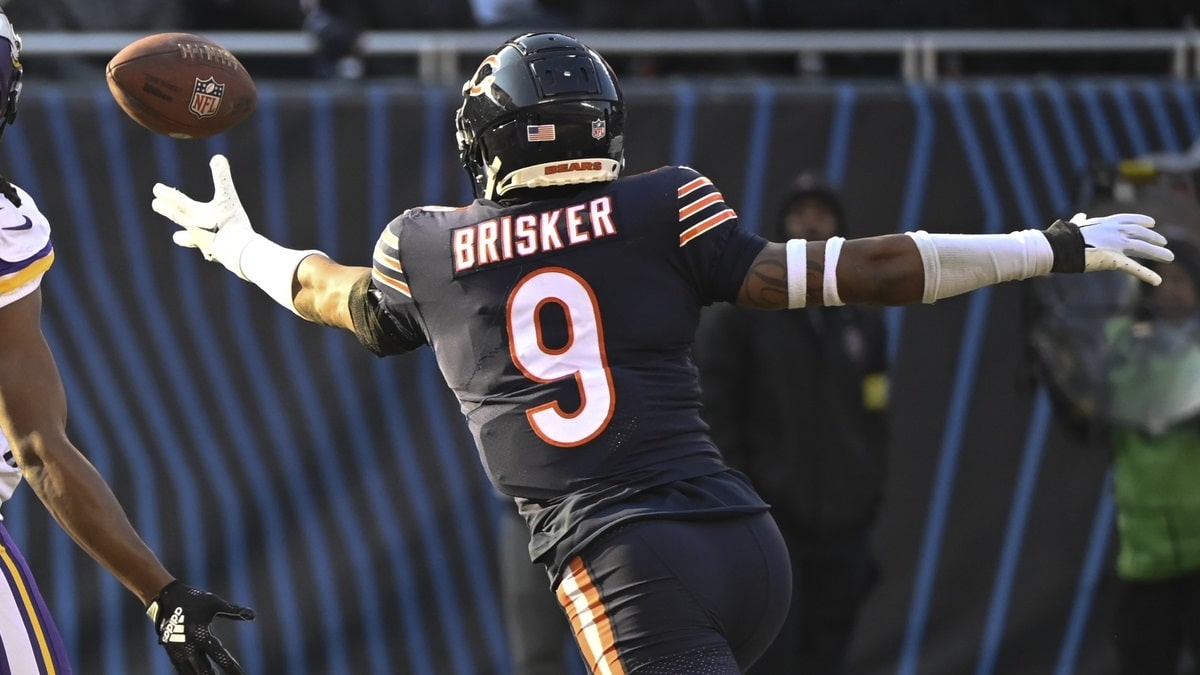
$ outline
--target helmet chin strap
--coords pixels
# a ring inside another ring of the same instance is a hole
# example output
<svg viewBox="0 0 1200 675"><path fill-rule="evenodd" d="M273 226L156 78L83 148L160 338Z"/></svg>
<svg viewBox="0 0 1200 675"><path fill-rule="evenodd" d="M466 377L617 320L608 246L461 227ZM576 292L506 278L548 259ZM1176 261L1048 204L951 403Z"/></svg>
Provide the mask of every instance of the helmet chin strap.
<svg viewBox="0 0 1200 675"><path fill-rule="evenodd" d="M510 173L496 185L495 176L499 168L497 159L488 170L488 193L494 189L496 195L502 195L517 188L531 188L611 181L617 179L622 167L621 163L610 158L594 158L554 161L521 168Z"/></svg>

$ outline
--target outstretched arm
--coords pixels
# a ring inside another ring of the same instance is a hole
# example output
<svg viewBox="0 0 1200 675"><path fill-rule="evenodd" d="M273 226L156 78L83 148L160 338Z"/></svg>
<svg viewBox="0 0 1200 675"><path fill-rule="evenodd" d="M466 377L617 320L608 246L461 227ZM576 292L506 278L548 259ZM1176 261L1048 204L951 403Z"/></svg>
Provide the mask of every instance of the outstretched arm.
<svg viewBox="0 0 1200 675"><path fill-rule="evenodd" d="M297 314L314 323L355 331L350 309L350 298L353 287L372 272L370 268L341 265L322 255L311 255L303 259L297 268L294 303Z"/></svg>
<svg viewBox="0 0 1200 675"><path fill-rule="evenodd" d="M107 484L67 437L65 427L67 415L66 399L56 365L40 330L41 292L36 292L0 309L0 421L24 478L55 519L77 543L147 605L173 578L137 535Z"/></svg>
<svg viewBox="0 0 1200 675"><path fill-rule="evenodd" d="M219 262L239 277L258 286L278 303L310 322L349 330L369 350L380 356L408 351L425 342L416 326L400 321L379 304L379 294L372 290L372 268L341 265L319 251L287 249L255 232L236 192L227 158L217 154L210 161L214 184L214 196L209 202L198 202L172 187L155 184L152 208L181 227L172 237L177 245L199 249L206 259Z"/></svg>
<svg viewBox="0 0 1200 675"><path fill-rule="evenodd" d="M179 674L212 673L210 658L226 675L243 675L243 669L209 629L215 615L250 621L254 611L231 604L218 596L176 581L138 535L106 482L66 435L67 403L57 366L40 329L41 291L37 291L0 308L0 424L23 476L48 511L75 542L141 600L170 659Z"/></svg>
<svg viewBox="0 0 1200 675"><path fill-rule="evenodd" d="M161 184L154 185L153 209L182 227L172 237L177 245L199 249L206 259L219 262L240 278L256 284L277 302L308 321L354 331L348 300L355 284L370 274L370 268L344 266L333 261L320 251L286 249L255 232L236 192L227 158L219 154L213 156L210 162L214 185L214 196L209 202L198 202L174 188Z"/></svg>
<svg viewBox="0 0 1200 675"><path fill-rule="evenodd" d="M901 234L845 241L837 267L837 283L841 299L848 304L867 303L895 305L912 303L921 300L924 284L922 260L915 244L910 237ZM761 251L752 264L739 294L738 304L759 309L784 309L788 307L789 278L788 257L785 244L770 243ZM823 283L825 275L825 241L805 242L804 268L806 305L818 306L823 304Z"/></svg>
<svg viewBox="0 0 1200 675"><path fill-rule="evenodd" d="M920 301L930 303L1001 282L1025 279L1050 273L1121 270L1156 286L1162 279L1135 259L1169 262L1175 256L1165 247L1166 239L1152 230L1154 219L1140 214L1119 214L1095 219L1078 214L1068 222L1058 221L1045 230L1028 230L1004 234L977 235L914 233L857 239L814 242L792 241L785 244L768 244L751 264L739 294L738 304L761 309L797 308L810 305L867 304L901 305Z"/></svg>

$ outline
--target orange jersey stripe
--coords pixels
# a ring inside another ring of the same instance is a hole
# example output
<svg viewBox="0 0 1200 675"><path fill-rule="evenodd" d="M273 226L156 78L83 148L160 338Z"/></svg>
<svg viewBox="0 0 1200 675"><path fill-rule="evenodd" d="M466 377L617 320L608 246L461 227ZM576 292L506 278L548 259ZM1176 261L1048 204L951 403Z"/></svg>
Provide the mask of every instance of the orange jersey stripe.
<svg viewBox="0 0 1200 675"><path fill-rule="evenodd" d="M714 204L719 202L723 202L723 197L719 191L709 194L695 201L683 208L679 209L679 219L682 221L693 215Z"/></svg>
<svg viewBox="0 0 1200 675"><path fill-rule="evenodd" d="M707 177L701 176L691 181L678 189L678 197L682 198L688 194L707 185L712 185L711 181Z"/></svg>
<svg viewBox="0 0 1200 675"><path fill-rule="evenodd" d="M729 220L737 217L735 212L731 209L726 209L706 219L686 230L680 236L680 247L684 246L692 240L710 230Z"/></svg>
<svg viewBox="0 0 1200 675"><path fill-rule="evenodd" d="M399 260L385 253L381 250L377 249L376 254L373 259L375 263L399 273L403 273L403 268Z"/></svg>
<svg viewBox="0 0 1200 675"><path fill-rule="evenodd" d="M412 297L410 288L407 283L390 278L374 270L372 270L372 276L375 281L382 283L398 291L408 297Z"/></svg>
<svg viewBox="0 0 1200 675"><path fill-rule="evenodd" d="M385 229L381 234L378 241L381 244L386 247L394 250L398 250L399 245L397 236L389 230Z"/></svg>
<svg viewBox="0 0 1200 675"><path fill-rule="evenodd" d="M569 564L569 570L557 590L557 595L569 618L582 652L589 662L593 675L626 675L618 656L611 623L597 589L580 558L576 557Z"/></svg>

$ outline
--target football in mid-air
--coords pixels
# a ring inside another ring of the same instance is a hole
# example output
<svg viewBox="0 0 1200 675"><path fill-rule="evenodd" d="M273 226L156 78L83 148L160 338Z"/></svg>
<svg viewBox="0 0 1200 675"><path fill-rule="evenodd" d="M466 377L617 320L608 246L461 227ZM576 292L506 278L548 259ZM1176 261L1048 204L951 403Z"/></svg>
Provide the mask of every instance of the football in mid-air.
<svg viewBox="0 0 1200 675"><path fill-rule="evenodd" d="M107 63L106 76L109 88L119 106L135 121L152 131L180 139L203 138L224 132L249 117L256 107L257 97L254 81L240 62L231 52L205 37L186 33L160 33L138 39L121 50Z"/></svg>

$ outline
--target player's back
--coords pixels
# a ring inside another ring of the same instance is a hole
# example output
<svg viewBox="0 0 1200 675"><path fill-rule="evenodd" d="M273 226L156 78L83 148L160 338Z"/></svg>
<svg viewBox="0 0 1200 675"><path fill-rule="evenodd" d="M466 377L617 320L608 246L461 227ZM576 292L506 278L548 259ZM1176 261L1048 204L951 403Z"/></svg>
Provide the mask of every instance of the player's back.
<svg viewBox="0 0 1200 675"><path fill-rule="evenodd" d="M406 280L447 382L459 397L494 480L502 490L523 496L549 496L602 480L712 451L699 412L698 381L689 354L701 306L737 292L729 279L722 289L709 268L717 266L730 230L715 231L734 218L710 184L693 186L718 208L702 209L713 232L683 234L691 220L681 223L681 205L695 200L679 192L691 181L708 182L691 170L672 168L582 188L567 197L506 207L482 201L464 209L410 211L398 225L400 256ZM757 253L750 240L739 240L750 257Z"/></svg>
<svg viewBox="0 0 1200 675"><path fill-rule="evenodd" d="M490 478L504 493L543 505L573 498L594 507L599 502L668 483L727 471L701 420L698 377L690 352L701 307L717 300L733 300L763 240L736 228L736 216L709 181L691 169L671 167L610 182L581 186L562 197L509 206L481 200L463 209L428 208L411 210L389 225L376 250L374 277L391 311L416 323L435 352L444 377L460 401Z"/></svg>

